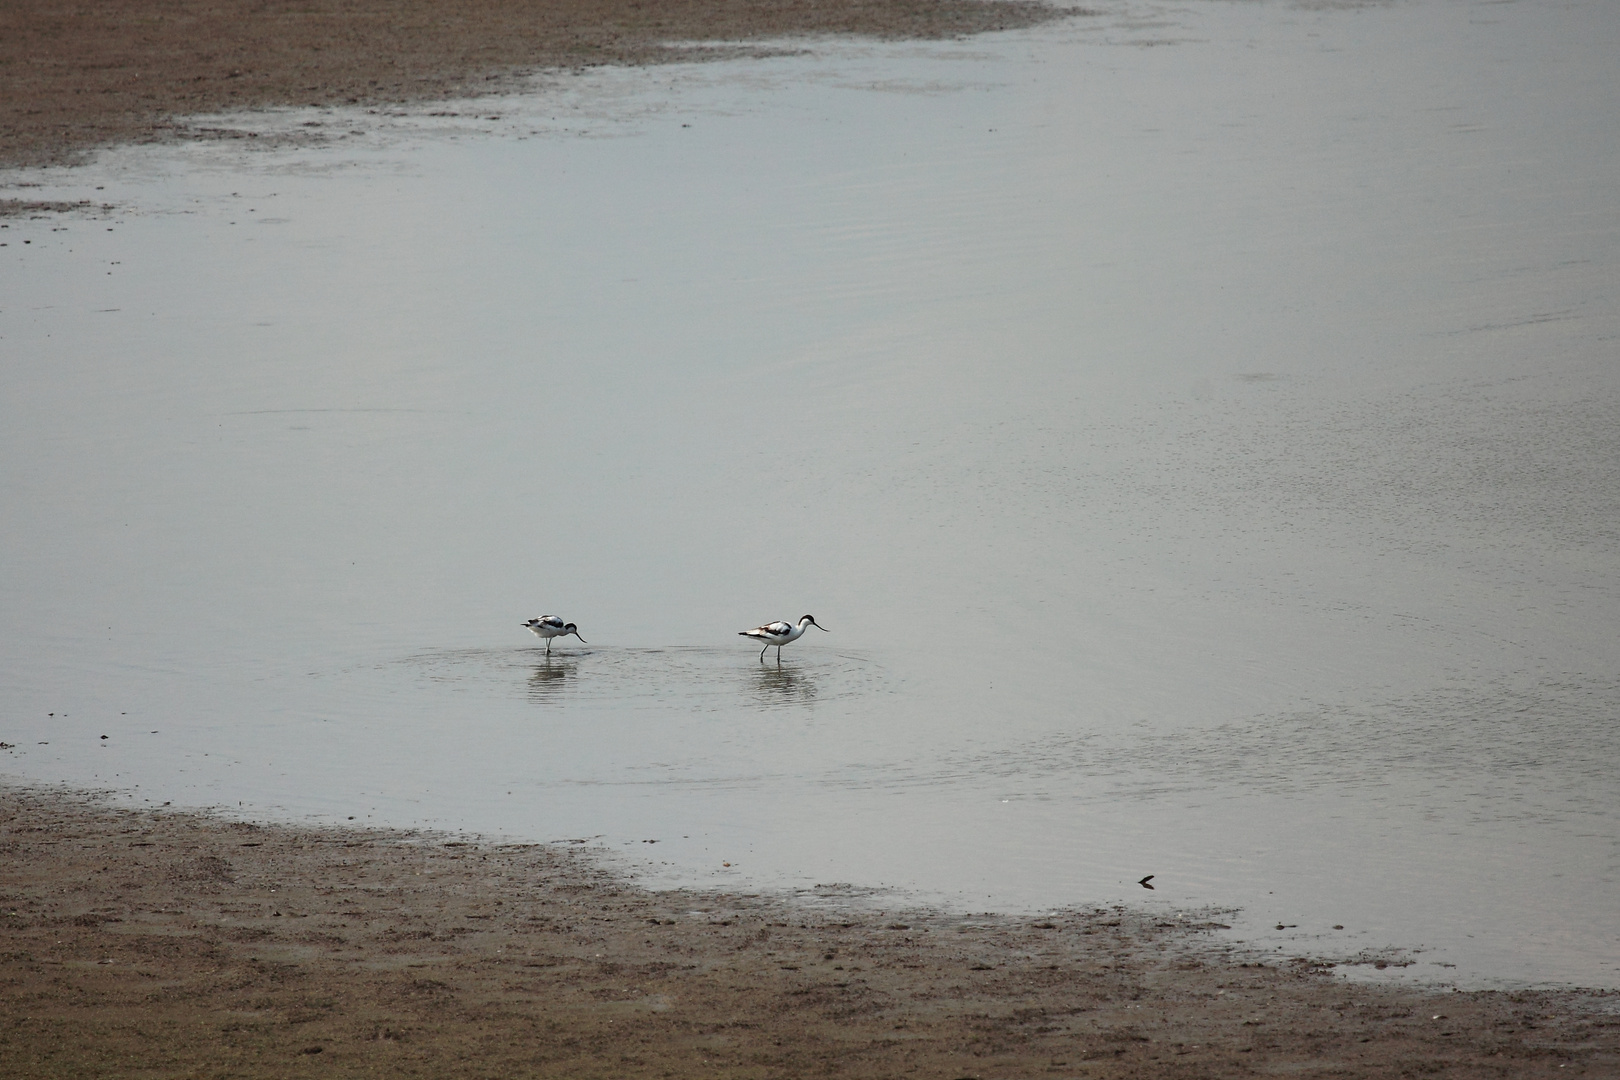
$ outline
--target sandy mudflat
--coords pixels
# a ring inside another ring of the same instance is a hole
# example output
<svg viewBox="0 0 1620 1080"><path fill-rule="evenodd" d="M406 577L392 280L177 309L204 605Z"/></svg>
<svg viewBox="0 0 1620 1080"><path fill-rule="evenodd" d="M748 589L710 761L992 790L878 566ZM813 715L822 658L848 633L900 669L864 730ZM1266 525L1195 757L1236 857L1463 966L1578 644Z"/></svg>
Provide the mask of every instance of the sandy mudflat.
<svg viewBox="0 0 1620 1080"><path fill-rule="evenodd" d="M1217 1077L1283 1073L1307 1076L1612 1076L1620 1074L1620 1021L1614 996L1574 993L1427 993L1346 983L1312 963L1261 964L1212 944L1210 915L1169 918L1117 909L1078 910L1047 919L974 917L872 907L848 896L771 897L636 889L569 848L470 843L413 834L241 824L190 813L117 810L88 797L0 788L0 968L7 1021L0 1031L0 1074L10 1077L585 1076Z"/></svg>
<svg viewBox="0 0 1620 1080"><path fill-rule="evenodd" d="M887 38L941 38L1030 24L1054 17L1059 9L1023 0L379 0L90 0L65 5L51 0L9 0L0 6L0 167L71 163L92 146L211 135L180 122L185 115L259 106L357 104L418 101L477 90L499 90L540 69L570 69L602 64L643 64L694 56L671 42L746 42L805 35L848 34Z"/></svg>
<svg viewBox="0 0 1620 1080"><path fill-rule="evenodd" d="M1216 1077L1258 1075L1553 1077L1620 1075L1620 996L1573 992L1425 993L1347 983L1325 964L1265 961L1222 948L1217 913L1174 918L1122 909L1084 909L1035 920L882 909L837 887L788 898L689 892L649 893L607 874L580 850L348 829L254 826L191 813L119 810L89 797L0 788L0 1077L606 1076ZM955 35L1046 18L1052 9L966 1L784 0L780 3L437 0L303 0L299 3L10 0L0 6L0 165L72 162L87 149L116 142L211 136L181 118L232 107L419 101L476 87L503 88L533 70L683 57L667 40L755 40L829 32L921 37Z"/></svg>

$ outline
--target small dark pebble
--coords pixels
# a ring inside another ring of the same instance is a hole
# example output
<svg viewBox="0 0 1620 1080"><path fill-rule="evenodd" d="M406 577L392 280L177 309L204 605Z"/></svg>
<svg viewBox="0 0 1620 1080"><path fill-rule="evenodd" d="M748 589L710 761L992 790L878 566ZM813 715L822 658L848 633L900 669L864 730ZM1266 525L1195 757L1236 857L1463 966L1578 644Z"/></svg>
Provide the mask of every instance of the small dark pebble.
<svg viewBox="0 0 1620 1080"><path fill-rule="evenodd" d="M310 1055L322 1053L324 1048L321 1046L309 1046L311 1047L306 1047L300 1052Z"/></svg>

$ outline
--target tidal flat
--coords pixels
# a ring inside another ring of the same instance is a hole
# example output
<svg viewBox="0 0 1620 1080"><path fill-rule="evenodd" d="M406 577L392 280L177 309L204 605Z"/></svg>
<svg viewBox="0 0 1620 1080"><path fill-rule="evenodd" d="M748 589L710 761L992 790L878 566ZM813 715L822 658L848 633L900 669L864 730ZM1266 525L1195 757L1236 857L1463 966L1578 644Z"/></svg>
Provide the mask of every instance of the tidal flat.
<svg viewBox="0 0 1620 1080"><path fill-rule="evenodd" d="M571 848L342 827L259 825L170 810L128 811L88 794L0 788L0 917L6 922L0 981L12 1017L0 1039L6 1075L38 1077L155 1076L717 1076L1230 1077L1253 1076L1610 1076L1620 1064L1620 1018L1613 993L1427 991L1342 981L1329 963L1210 945L1220 912L1148 913L1122 906L1076 908L1033 919L896 906L843 884L822 885L796 896L640 888Z"/></svg>
<svg viewBox="0 0 1620 1080"><path fill-rule="evenodd" d="M1620 982L1620 385L1616 378L1620 7L1432 0L1366 5L1117 2L971 33L741 32L603 63L457 63L414 90L360 70L339 94L223 100L260 77L251 64L143 135L77 135L0 183L0 769L19 791L103 792L89 818L225 835L250 827L377 848L510 859L483 915L571 873L688 931L680 911L756 911L785 981L856 951L986 937L950 993L973 999L1009 956L1055 948L995 993L1038 993L1042 977L1123 1003L1091 944L1179 973L1213 1013L1251 976L1373 1002L1527 1002L1499 1056L1539 1048L1555 1014L1604 1048L1603 996ZM392 948L381 924L350 925L310 902L354 972ZM809 612L826 628L765 659L737 631ZM220 889L275 875L246 839L209 848ZM521 623L545 613L580 626L549 658ZM39 906L40 917L140 919L112 894L85 908ZM247 930L184 904L201 937L284 926L272 906ZM1091 1053L1100 1029L1031 1022ZM320 64L378 51L359 29ZM908 1001L898 960L882 993ZM971 1028L964 1004L938 1035ZM1287 1039L1318 1029L1295 1011Z"/></svg>

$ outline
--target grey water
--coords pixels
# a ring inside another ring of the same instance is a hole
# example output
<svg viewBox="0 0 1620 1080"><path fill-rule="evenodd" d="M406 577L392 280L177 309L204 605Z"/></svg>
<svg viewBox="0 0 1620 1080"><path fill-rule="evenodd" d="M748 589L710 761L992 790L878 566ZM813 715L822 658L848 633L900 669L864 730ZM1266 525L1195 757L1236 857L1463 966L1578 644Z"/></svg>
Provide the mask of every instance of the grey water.
<svg viewBox="0 0 1620 1080"><path fill-rule="evenodd" d="M373 823L595 844L649 884L785 890L839 882L971 911L1040 911L1089 902L1234 909L1229 944L1340 959L1358 977L1484 985L1620 985L1620 88L1620 7L1594 0L1547 4L1428 0L1367 4L1116 3L1034 30L935 44L820 41L793 55L538 79L531 95L380 112L312 110L215 118L242 139L110 151L80 170L6 174L4 196L94 201L113 210L0 224L0 776L263 818ZM739 630L808 613L828 628L761 659ZM583 636L544 649L519 623L544 613L578 622Z"/></svg>

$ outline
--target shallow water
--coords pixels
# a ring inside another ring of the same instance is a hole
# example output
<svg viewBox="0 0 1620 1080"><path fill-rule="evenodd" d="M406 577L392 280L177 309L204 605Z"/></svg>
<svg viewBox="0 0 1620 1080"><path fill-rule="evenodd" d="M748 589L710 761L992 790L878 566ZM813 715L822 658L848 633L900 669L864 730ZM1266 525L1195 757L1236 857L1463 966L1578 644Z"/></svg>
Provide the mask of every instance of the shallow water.
<svg viewBox="0 0 1620 1080"><path fill-rule="evenodd" d="M820 44L811 55L551 79L531 96L394 116L315 111L230 120L248 131L322 130L327 144L243 152L242 143L121 151L17 194L115 202L109 219L10 220L0 236L0 732L9 776L126 789L131 800L599 842L657 884L886 886L972 910L1034 910L1095 901L1235 906L1233 941L1345 958L1406 951L1381 977L1620 986L1620 486L1620 395L1614 375L1620 235L1614 7L1434 2L1383 6L1133 5L1030 32L935 45ZM738 629L810 612L829 628L761 661ZM545 612L581 624L547 661L519 622Z"/></svg>

